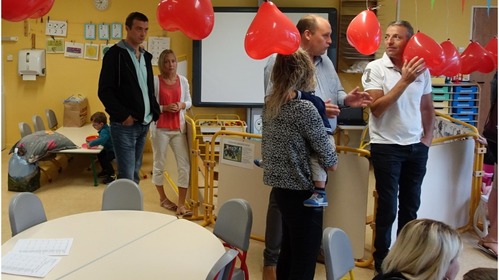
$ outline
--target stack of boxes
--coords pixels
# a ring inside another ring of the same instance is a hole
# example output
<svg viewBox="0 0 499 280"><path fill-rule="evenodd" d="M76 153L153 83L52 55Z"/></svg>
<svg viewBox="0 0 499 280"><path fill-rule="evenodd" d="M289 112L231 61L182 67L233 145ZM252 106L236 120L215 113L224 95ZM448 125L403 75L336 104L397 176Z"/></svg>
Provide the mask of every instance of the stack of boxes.
<svg viewBox="0 0 499 280"><path fill-rule="evenodd" d="M443 85L433 85L433 99L435 110L444 114L450 115L451 117L467 123L474 126L477 126L478 118L478 111L479 89L476 84L447 84Z"/></svg>

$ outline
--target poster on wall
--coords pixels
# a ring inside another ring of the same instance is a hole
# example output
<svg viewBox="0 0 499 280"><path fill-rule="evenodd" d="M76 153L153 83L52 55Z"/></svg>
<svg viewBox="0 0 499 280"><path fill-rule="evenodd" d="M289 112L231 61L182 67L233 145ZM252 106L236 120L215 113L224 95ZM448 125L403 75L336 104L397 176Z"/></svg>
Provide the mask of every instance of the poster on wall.
<svg viewBox="0 0 499 280"><path fill-rule="evenodd" d="M65 57L74 58L83 58L84 51L84 47L82 43L70 42L65 42L65 48L64 55Z"/></svg>
<svg viewBox="0 0 499 280"><path fill-rule="evenodd" d="M97 44L85 43L84 57L85 59L94 60L98 60L99 58L99 45Z"/></svg>
<svg viewBox="0 0 499 280"><path fill-rule="evenodd" d="M49 53L55 54L59 54L64 53L64 40L63 38L47 37L46 44L46 53L51 54Z"/></svg>
<svg viewBox="0 0 499 280"><path fill-rule="evenodd" d="M109 48L113 46L112 44L100 44L100 55L101 53L100 57L103 58L105 54L109 49Z"/></svg>
<svg viewBox="0 0 499 280"><path fill-rule="evenodd" d="M220 158L220 163L235 166L250 169L254 168L253 160L254 162L254 144L240 140L231 139L227 138L222 138L220 145L222 150L222 154Z"/></svg>
<svg viewBox="0 0 499 280"><path fill-rule="evenodd" d="M149 37L148 47L150 48L146 49L153 55L152 61L152 65L153 65L157 66L159 57L162 51L166 49L170 49L170 38L168 37Z"/></svg>

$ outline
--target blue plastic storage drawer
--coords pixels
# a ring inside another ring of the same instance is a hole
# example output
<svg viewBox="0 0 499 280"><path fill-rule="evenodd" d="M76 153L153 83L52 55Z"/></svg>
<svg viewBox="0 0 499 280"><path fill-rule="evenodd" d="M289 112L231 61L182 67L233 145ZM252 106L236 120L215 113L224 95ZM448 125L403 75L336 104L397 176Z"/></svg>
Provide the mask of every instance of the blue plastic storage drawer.
<svg viewBox="0 0 499 280"><path fill-rule="evenodd" d="M478 112L478 108L462 107L460 108L452 108L452 113L463 114L477 114Z"/></svg>
<svg viewBox="0 0 499 280"><path fill-rule="evenodd" d="M455 93L454 96L454 100L476 100L477 98L477 94L475 93Z"/></svg>
<svg viewBox="0 0 499 280"><path fill-rule="evenodd" d="M473 101L452 101L452 107L471 107L475 106L475 102Z"/></svg>
<svg viewBox="0 0 499 280"><path fill-rule="evenodd" d="M472 115L460 115L452 114L451 117L462 121L472 121L474 120L474 116Z"/></svg>
<svg viewBox="0 0 499 280"><path fill-rule="evenodd" d="M454 92L459 93L477 93L478 91L478 87L476 86L455 86L454 88Z"/></svg>

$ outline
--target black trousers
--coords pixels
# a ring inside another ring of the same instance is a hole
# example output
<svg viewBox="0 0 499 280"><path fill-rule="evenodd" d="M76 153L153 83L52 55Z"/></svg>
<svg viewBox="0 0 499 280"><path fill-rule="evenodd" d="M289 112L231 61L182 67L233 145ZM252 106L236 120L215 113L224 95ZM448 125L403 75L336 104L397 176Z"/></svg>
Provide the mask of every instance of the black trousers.
<svg viewBox="0 0 499 280"><path fill-rule="evenodd" d="M309 190L293 190L278 188L274 188L273 191L280 211L282 216L282 243L277 265L277 280L288 280L292 279L303 280L313 280L315 272L316 260L320 250L322 238L323 222L323 207L305 207L302 202L309 198L311 193Z"/></svg>

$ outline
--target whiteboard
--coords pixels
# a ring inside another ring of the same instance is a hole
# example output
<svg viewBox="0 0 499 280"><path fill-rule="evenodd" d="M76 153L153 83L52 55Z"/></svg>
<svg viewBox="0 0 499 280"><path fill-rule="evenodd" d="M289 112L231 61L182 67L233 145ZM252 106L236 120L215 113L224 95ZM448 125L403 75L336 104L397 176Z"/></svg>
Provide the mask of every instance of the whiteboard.
<svg viewBox="0 0 499 280"><path fill-rule="evenodd" d="M228 106L233 107L259 107L263 106L264 91L263 78L266 59L254 60L247 55L244 48L244 38L248 29L256 14L257 8L214 7L215 19L214 27L210 35L201 41L193 41L193 102L195 106L207 107L211 106L220 107ZM317 14L329 20L333 29L332 37L333 41L328 51L328 55L336 66L337 44L336 34L337 26L337 18L336 9L332 8L279 8L296 24L301 17L308 14Z"/></svg>

